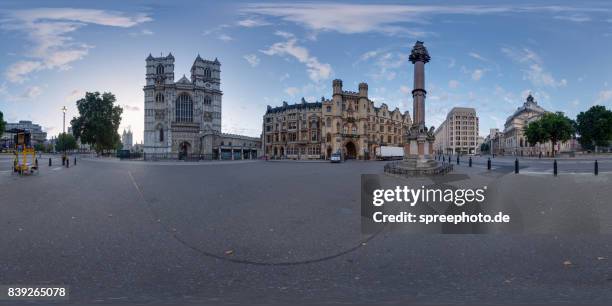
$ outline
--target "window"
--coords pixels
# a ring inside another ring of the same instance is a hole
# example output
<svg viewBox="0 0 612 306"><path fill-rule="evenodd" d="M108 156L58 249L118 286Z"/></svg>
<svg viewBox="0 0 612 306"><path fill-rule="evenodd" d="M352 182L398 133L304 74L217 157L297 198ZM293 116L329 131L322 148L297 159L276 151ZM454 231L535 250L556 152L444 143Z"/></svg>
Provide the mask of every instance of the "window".
<svg viewBox="0 0 612 306"><path fill-rule="evenodd" d="M175 106L175 122L193 122L193 103L191 97L187 94L183 93L177 98Z"/></svg>
<svg viewBox="0 0 612 306"><path fill-rule="evenodd" d="M159 74L164 74L164 68L162 64L158 64L158 65L156 69L156 73Z"/></svg>
<svg viewBox="0 0 612 306"><path fill-rule="evenodd" d="M326 126L327 128L331 128L331 118L327 118L326 121Z"/></svg>
<svg viewBox="0 0 612 306"><path fill-rule="evenodd" d="M206 96L204 99L204 105L211 105L212 101L210 97L211 96Z"/></svg>
<svg viewBox="0 0 612 306"><path fill-rule="evenodd" d="M327 106L326 109L327 112L331 112L331 106Z"/></svg>
<svg viewBox="0 0 612 306"><path fill-rule="evenodd" d="M311 134L311 141L317 141L318 139L318 135L316 131L313 131Z"/></svg>
<svg viewBox="0 0 612 306"><path fill-rule="evenodd" d="M204 77L207 78L211 78L211 70L209 68L205 68L204 71Z"/></svg>
<svg viewBox="0 0 612 306"><path fill-rule="evenodd" d="M339 133L340 131L340 124L341 123L337 122L336 127L336 132Z"/></svg>
<svg viewBox="0 0 612 306"><path fill-rule="evenodd" d="M155 96L155 101L158 102L164 102L164 95L161 93L157 93L156 98Z"/></svg>
<svg viewBox="0 0 612 306"><path fill-rule="evenodd" d="M352 134L357 134L357 128L358 127L354 126L352 128Z"/></svg>

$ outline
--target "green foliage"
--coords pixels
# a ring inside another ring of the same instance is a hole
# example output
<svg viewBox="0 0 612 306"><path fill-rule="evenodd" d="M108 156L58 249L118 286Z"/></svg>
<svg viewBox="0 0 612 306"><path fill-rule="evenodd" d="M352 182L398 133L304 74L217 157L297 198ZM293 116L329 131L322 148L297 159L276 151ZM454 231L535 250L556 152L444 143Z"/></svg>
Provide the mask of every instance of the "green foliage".
<svg viewBox="0 0 612 306"><path fill-rule="evenodd" d="M0 136L2 136L3 132L4 134L6 124L4 120L3 119L3 114L0 110Z"/></svg>
<svg viewBox="0 0 612 306"><path fill-rule="evenodd" d="M565 116L561 111L556 113L546 113L539 119L530 123L525 127L524 132L528 142L532 145L536 143L543 143L549 141L551 142L553 155L554 153L554 149L557 143L571 139L575 132L575 125L573 121Z"/></svg>
<svg viewBox="0 0 612 306"><path fill-rule="evenodd" d="M115 149L118 142L120 143L120 136L117 131L120 123L123 110L120 106L115 106L116 97L110 92L101 94L98 92L91 93L87 92L85 97L76 102L79 113L79 117L74 117L71 121L73 132L76 137L81 139L82 143L89 143L99 153L105 150L110 150Z"/></svg>
<svg viewBox="0 0 612 306"><path fill-rule="evenodd" d="M585 112L580 112L577 117L576 128L580 136L579 141L582 147L586 149L592 149L596 146L609 146L612 139L612 111L607 110L605 106L595 105Z"/></svg>
<svg viewBox="0 0 612 306"><path fill-rule="evenodd" d="M490 148L489 143L482 143L480 147L480 151L483 152L489 152L490 150Z"/></svg>
<svg viewBox="0 0 612 306"><path fill-rule="evenodd" d="M537 121L530 122L524 129L524 133L529 144L533 145L537 143L541 143L545 142L546 134L544 130L543 131L541 123L538 119Z"/></svg>
<svg viewBox="0 0 612 306"><path fill-rule="evenodd" d="M75 138L73 135L66 133L62 133L58 136L56 144L56 151L66 151L73 150L77 149L77 143Z"/></svg>

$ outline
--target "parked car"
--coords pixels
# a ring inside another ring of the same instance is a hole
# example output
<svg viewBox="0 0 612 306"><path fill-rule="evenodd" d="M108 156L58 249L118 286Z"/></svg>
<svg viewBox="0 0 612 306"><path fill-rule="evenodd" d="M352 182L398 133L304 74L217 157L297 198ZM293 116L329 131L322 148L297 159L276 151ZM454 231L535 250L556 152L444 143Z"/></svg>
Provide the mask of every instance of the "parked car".
<svg viewBox="0 0 612 306"><path fill-rule="evenodd" d="M330 158L330 162L335 163L340 163L342 160L341 154L339 153L333 153Z"/></svg>

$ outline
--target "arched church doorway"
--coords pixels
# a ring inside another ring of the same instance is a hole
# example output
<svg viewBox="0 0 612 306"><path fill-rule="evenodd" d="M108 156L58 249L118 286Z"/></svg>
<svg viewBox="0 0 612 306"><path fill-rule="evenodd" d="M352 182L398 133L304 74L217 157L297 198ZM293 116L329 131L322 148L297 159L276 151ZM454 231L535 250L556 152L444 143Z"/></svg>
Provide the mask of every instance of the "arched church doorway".
<svg viewBox="0 0 612 306"><path fill-rule="evenodd" d="M185 159L188 155L191 149L191 145L190 143L185 141L186 142L182 142L179 147L179 159Z"/></svg>
<svg viewBox="0 0 612 306"><path fill-rule="evenodd" d="M346 159L354 159L357 157L357 153L355 144L352 142L350 141L346 143L345 148Z"/></svg>
<svg viewBox="0 0 612 306"><path fill-rule="evenodd" d="M327 148L327 152L326 150L327 154L327 159L330 159L332 154L332 149L329 145Z"/></svg>

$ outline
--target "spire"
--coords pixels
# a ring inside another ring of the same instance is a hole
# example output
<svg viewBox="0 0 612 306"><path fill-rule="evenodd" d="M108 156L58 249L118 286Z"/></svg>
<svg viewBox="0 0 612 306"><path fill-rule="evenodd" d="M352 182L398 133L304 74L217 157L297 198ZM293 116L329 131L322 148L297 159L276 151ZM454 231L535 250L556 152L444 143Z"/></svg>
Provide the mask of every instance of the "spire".
<svg viewBox="0 0 612 306"><path fill-rule="evenodd" d="M153 60L154 59L151 54L150 52L148 56L146 59L147 60Z"/></svg>
<svg viewBox="0 0 612 306"><path fill-rule="evenodd" d="M220 63L217 58L216 56L214 61L216 64L220 64Z"/></svg>
<svg viewBox="0 0 612 306"><path fill-rule="evenodd" d="M174 59L174 58L171 52L170 52L166 58L170 59Z"/></svg>
<svg viewBox="0 0 612 306"><path fill-rule="evenodd" d="M203 61L203 60L200 55L199 52L195 60L196 62L199 61Z"/></svg>

